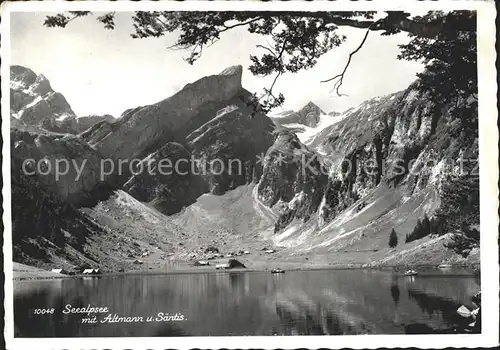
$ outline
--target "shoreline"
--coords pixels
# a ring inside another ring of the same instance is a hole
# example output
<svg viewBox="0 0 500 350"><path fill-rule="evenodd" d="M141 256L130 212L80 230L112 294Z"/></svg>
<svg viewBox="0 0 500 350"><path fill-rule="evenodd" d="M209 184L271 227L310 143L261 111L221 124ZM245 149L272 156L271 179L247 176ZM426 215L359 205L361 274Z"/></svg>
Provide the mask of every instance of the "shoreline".
<svg viewBox="0 0 500 350"><path fill-rule="evenodd" d="M97 275L84 275L80 274L74 275L41 275L34 271L29 272L27 276L15 276L17 271L14 271L13 276L14 281L72 279L95 278L123 276L161 276L195 274L208 274L213 273L224 274L237 272L238 273L259 273L266 272L270 273L274 267L251 268L238 268L222 270L218 270L212 267L189 267L174 269L168 271L156 270L138 270L126 272L114 272L104 273ZM343 265L339 266L327 266L317 265L319 266L297 267L284 268L285 272L303 271L354 270L360 270L391 271L399 277L406 277L402 271L408 267L403 265L385 266L376 266L372 267L364 266L347 266ZM475 266L464 264L456 264L446 268L439 268L434 265L417 265L412 267L418 269L431 269L443 272L439 274L425 273L416 275L422 277L470 277L476 275ZM459 269L457 268L470 269L470 273L445 273L446 270ZM49 272L51 271L40 270L44 272Z"/></svg>

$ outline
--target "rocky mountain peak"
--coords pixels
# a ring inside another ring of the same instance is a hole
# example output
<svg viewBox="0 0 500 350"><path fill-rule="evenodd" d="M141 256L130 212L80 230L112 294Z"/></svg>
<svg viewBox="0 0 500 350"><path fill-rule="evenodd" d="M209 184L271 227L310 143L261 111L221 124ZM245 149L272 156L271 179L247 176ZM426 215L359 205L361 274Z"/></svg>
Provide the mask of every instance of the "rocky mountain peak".
<svg viewBox="0 0 500 350"><path fill-rule="evenodd" d="M243 69L241 65L233 65L235 66L231 66L223 70L219 75L225 75L239 77L240 81L241 79Z"/></svg>
<svg viewBox="0 0 500 350"><path fill-rule="evenodd" d="M10 74L11 86L21 85L25 88L34 83L37 77L36 73L34 73L31 69L21 66L17 65L13 65L10 69Z"/></svg>
<svg viewBox="0 0 500 350"><path fill-rule="evenodd" d="M204 104L218 102L227 100L235 96L242 88L242 66L232 66L224 70L219 74L207 76L187 85L182 89L172 96L152 106L162 108L171 108L172 112L176 110L171 107L179 108L177 115L183 114L190 110L196 110ZM173 122L176 124L182 124L184 119Z"/></svg>
<svg viewBox="0 0 500 350"><path fill-rule="evenodd" d="M38 75L35 81L30 87L30 91L34 93L43 97L46 95L54 92L52 88L48 79L42 74Z"/></svg>
<svg viewBox="0 0 500 350"><path fill-rule="evenodd" d="M48 79L43 74L37 75L30 69L22 66L11 66L10 73L10 108L13 116L19 119L25 124L44 128L51 131L62 132L71 132L71 130L61 129L60 122L68 118L77 118L71 107L63 95L53 90Z"/></svg>
<svg viewBox="0 0 500 350"><path fill-rule="evenodd" d="M314 102L310 101L299 110L301 111L305 111L318 110L322 113L324 114L326 113L322 111L320 107L315 104Z"/></svg>
<svg viewBox="0 0 500 350"><path fill-rule="evenodd" d="M64 96L60 93L53 90L47 77L42 74L37 74L30 69L19 65L15 65L10 67L10 82L11 94L10 99L11 117L11 126L15 127L26 126L33 126L42 128L49 131L64 133L77 134L82 132L99 122L106 121L110 123L114 122L114 118L109 115L98 116L94 115L80 118L78 118Z"/></svg>
<svg viewBox="0 0 500 350"><path fill-rule="evenodd" d="M154 104L128 110L116 124L116 130L95 130L95 135L99 134L99 139L92 140L93 136L88 134L91 143L96 145L104 155L119 157L124 157L144 155L169 141L181 139L194 130L207 122L215 116L211 113L227 106L227 102L244 95L241 82L242 66L233 66L223 70L220 74L207 76L187 85L172 96ZM123 140L132 140L124 144Z"/></svg>
<svg viewBox="0 0 500 350"><path fill-rule="evenodd" d="M321 115L327 114L323 110L314 103L310 101L298 111L288 111L280 113L280 116L274 118L274 122L279 125L294 124L301 124L305 126L315 128L318 124L320 120Z"/></svg>
<svg viewBox="0 0 500 350"><path fill-rule="evenodd" d="M174 164L186 165L186 169L177 169L167 176L159 171L134 173L130 170L117 171L104 179L96 179L99 170L93 169L93 175L83 183L69 187L70 182L56 190L61 198L66 199L69 195L79 200L87 193L101 185L101 181L114 188L122 187L138 200L147 202L156 209L168 214L179 212L183 207L192 203L202 194L208 192L221 195L241 185L258 182L262 171L257 156L263 155L273 143L272 122L264 113L254 113L254 109L247 104L253 95L241 87L241 66L227 68L220 74L204 77L188 85L172 96L154 104L127 109L117 121L109 115L64 119L64 125L76 130L85 129L74 139L88 147L88 153L104 158L125 160L140 159L147 165L151 161L159 162L167 159ZM74 148L72 142L67 148L44 148L48 157L53 150L65 155ZM35 145L25 152L33 152Z"/></svg>

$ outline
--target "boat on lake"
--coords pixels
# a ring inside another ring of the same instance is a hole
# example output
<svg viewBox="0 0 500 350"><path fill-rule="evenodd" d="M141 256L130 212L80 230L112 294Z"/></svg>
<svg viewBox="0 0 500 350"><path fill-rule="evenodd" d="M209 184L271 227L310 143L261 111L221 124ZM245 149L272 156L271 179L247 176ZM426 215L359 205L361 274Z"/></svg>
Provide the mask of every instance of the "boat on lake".
<svg viewBox="0 0 500 350"><path fill-rule="evenodd" d="M410 269L406 271L404 275L407 276L413 276L418 275L418 272L414 270Z"/></svg>
<svg viewBox="0 0 500 350"><path fill-rule="evenodd" d="M451 269L452 267L452 265L450 264L442 264L438 265L438 268L441 269Z"/></svg>
<svg viewBox="0 0 500 350"><path fill-rule="evenodd" d="M276 274L285 273L285 271L283 269L279 268L275 268L271 270L271 273Z"/></svg>

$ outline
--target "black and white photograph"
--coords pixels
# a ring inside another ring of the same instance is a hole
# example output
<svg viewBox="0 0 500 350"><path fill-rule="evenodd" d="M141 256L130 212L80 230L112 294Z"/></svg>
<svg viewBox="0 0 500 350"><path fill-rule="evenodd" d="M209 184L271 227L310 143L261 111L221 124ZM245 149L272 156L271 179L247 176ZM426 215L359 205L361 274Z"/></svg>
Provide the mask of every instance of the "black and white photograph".
<svg viewBox="0 0 500 350"><path fill-rule="evenodd" d="M148 343L171 347L243 346L270 347L487 346L498 344L498 167L495 50L495 6L493 1L405 1L405 7L386 2L165 2L27 2L2 5L2 152L6 335L8 348L142 346Z"/></svg>

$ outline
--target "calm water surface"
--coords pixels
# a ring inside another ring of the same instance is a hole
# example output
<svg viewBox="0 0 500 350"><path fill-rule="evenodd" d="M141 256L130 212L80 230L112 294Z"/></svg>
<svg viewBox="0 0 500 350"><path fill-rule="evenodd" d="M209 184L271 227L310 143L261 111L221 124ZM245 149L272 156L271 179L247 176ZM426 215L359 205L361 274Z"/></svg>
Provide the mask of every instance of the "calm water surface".
<svg viewBox="0 0 500 350"><path fill-rule="evenodd" d="M20 337L43 337L178 336L269 335L301 335L370 334L427 333L435 331L450 331L465 322L454 312L461 304L470 305L470 297L480 289L475 279L464 275L444 276L438 270L412 277L396 276L392 272L359 270L324 270L320 271L289 271L284 274L274 275L267 272L230 272L172 275L119 276L81 279L82 278L38 281L14 281L15 336ZM67 303L76 308L89 305L108 307L109 312L97 316L97 324L82 323L83 314L62 314ZM124 323L101 322L109 314L125 317L142 317L143 321ZM159 312L171 315L183 315L184 321L157 321ZM34 315L35 308L55 308L54 315ZM147 316L152 316L153 322L146 322Z"/></svg>

